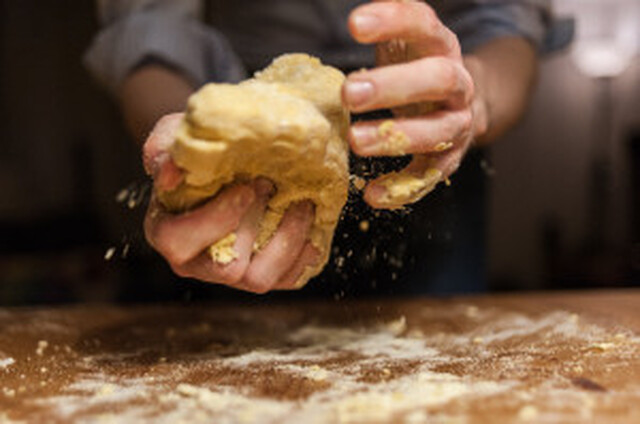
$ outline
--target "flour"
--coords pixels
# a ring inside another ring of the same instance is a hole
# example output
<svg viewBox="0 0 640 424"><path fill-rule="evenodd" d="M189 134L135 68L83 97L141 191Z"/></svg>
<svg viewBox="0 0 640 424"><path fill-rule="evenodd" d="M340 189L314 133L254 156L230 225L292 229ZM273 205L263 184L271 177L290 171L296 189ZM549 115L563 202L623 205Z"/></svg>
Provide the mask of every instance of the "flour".
<svg viewBox="0 0 640 424"><path fill-rule="evenodd" d="M167 328L153 329L171 349L159 352L157 344L75 357L81 371L74 380L49 397L33 398L34 406L46 406L47 418L64 422L243 423L361 423L394 422L417 424L432 422L465 422L471 407L481 408L498 401L510 409L519 422L560 422L595 419L598 407L610 410L635 405L640 397L640 384L621 393L610 388L607 381L589 380L599 365L613 373L622 372L637 363L638 349L633 333L615 332L573 318L569 312L559 311L536 316L463 305L453 307L433 308L381 323L323 326L320 319L303 325L279 317L237 314L233 326L222 328L200 316L196 322L171 323L171 337L165 338ZM209 340L201 349L174 352L183 342ZM242 336L248 327L268 342ZM141 338L152 327L140 327ZM555 360L541 363L542 357ZM260 328L270 328L265 335Z"/></svg>
<svg viewBox="0 0 640 424"><path fill-rule="evenodd" d="M36 350L36 354L39 356L43 356L43 355L49 344L48 343L46 340L39 340L38 343Z"/></svg>
<svg viewBox="0 0 640 424"><path fill-rule="evenodd" d="M245 423L260 422L294 423L335 422L343 423L372 422L406 414L417 418L424 407L443 404L451 400L467 396L481 397L508 390L514 382L472 381L459 376L431 371L434 364L447 362L450 358L425 344L423 339L399 336L406 329L406 319L401 319L369 328L351 329L306 325L286 336L286 345L296 345L293 349L261 349L229 358L211 357L210 362L228 369L230 373L270 366L273 374L292 381L303 380L320 388L303 399L290 400L269 398L268 394L257 396L251 392L251 385L243 387L210 384L200 385L181 383L171 387L169 381L184 381L188 373L179 367L172 368L169 375L153 380L142 378L117 378L101 372L91 373L67 387L64 394L40 401L54 406L62 419L79 416L91 421L91 411L123 403L130 405L117 419L121 422L136 421L158 409L158 404L168 412L152 420L159 423L192 422ZM340 362L346 354L358 355L358 361ZM404 366L409 367L403 372L397 371Z"/></svg>
<svg viewBox="0 0 640 424"><path fill-rule="evenodd" d="M10 358L4 358L0 359L0 369L5 369L15 363L15 361L13 358L9 357Z"/></svg>

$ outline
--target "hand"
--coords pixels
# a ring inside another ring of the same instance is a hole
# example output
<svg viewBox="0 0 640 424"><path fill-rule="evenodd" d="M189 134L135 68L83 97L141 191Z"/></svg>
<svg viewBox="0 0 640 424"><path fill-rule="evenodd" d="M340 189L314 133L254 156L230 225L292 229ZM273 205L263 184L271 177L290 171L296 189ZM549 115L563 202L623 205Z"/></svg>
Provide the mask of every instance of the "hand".
<svg viewBox="0 0 640 424"><path fill-rule="evenodd" d="M432 189L440 181L447 181L449 176L456 171L473 140L487 130L487 109L481 95L474 91L474 81L464 63L457 37L443 25L434 12L426 3L415 1L398 2L376 2L360 6L349 17L349 29L354 38L360 43L378 43L378 61L381 66L374 69L356 72L349 75L343 89L343 100L352 112L364 112L384 108L392 108L396 119L390 122L378 121L358 122L351 127L349 139L352 150L361 156L393 156L413 154L413 160L405 170L370 181L363 197L372 206L378 208L395 208L418 200ZM405 176L424 183L412 192L404 193L392 185L403 180ZM479 61L470 59L466 65L479 77L482 71Z"/></svg>
<svg viewBox="0 0 640 424"><path fill-rule="evenodd" d="M297 281L307 265L311 267L318 259L318 252L308 240L309 231L314 218L313 205L307 201L292 205L285 214L278 229L269 242L258 253L253 253L253 246L263 214L274 189L273 184L265 179L257 179L248 183L232 185L221 190L215 197L196 209L179 214L171 214L159 205L155 192L174 189L183 181L182 171L171 161L168 150L174 141L174 136L183 114L166 115L159 121L144 145L144 161L146 170L154 178L154 193L145 220L144 228L147 240L168 262L176 274L208 282L224 284L251 292L262 293L275 289L294 289L304 282ZM228 264L215 263L207 252L207 248L232 232L237 233L234 248L238 256Z"/></svg>

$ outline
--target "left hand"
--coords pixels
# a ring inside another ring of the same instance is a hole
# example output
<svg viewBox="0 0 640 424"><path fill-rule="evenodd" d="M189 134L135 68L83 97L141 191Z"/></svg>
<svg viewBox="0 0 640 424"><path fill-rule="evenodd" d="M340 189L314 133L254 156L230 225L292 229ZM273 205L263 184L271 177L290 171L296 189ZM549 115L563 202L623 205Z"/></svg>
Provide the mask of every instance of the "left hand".
<svg viewBox="0 0 640 424"><path fill-rule="evenodd" d="M413 159L407 167L399 172L380 177L368 183L364 196L365 200L374 208L396 208L417 201L456 171L473 140L487 130L487 109L481 94L476 90L470 69L476 78L482 75L480 64L472 59L463 61L460 45L457 38L439 19L433 9L424 2L414 1L392 2L378 1L358 7L349 16L349 29L355 40L361 43L378 43L378 68L350 73L343 88L343 101L352 112L365 112L383 108L391 108L396 116L392 122L378 121L358 122L351 127L349 139L352 150L360 156L396 156L413 153Z"/></svg>

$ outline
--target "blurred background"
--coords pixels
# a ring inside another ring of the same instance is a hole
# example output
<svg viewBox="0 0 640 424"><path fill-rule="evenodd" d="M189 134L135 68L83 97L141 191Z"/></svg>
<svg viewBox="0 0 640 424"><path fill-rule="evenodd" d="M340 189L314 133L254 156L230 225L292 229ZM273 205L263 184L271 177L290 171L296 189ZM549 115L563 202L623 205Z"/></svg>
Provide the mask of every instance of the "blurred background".
<svg viewBox="0 0 640 424"><path fill-rule="evenodd" d="M167 276L168 270L147 248L140 229L144 207L137 207L137 193L143 194L148 184L141 167L139 150L126 134L114 103L91 79L80 61L98 28L92 1L0 0L0 305L52 302L130 300L155 281L155 273ZM597 1L555 0L557 15L575 18L576 32L572 48L544 59L534 100L526 119L502 141L492 147L485 169L490 185L488 236L488 279L492 290L518 290L640 286L640 21L637 0ZM160 299L179 295L189 283L175 279L154 290Z"/></svg>

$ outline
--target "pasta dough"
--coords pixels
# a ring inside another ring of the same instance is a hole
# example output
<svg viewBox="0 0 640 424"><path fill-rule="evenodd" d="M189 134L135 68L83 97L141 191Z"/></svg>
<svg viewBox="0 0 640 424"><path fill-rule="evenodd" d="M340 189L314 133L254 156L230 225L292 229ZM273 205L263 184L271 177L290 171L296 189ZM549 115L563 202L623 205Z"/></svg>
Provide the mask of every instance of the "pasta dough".
<svg viewBox="0 0 640 424"><path fill-rule="evenodd" d="M291 203L309 199L315 204L315 219L311 227L310 240L320 253L321 260L315 267L306 269L298 281L300 285L321 271L328 259L334 230L347 197L348 185L348 147L345 140L349 124L349 114L342 106L340 92L345 76L336 69L321 64L319 60L304 54L288 54L280 57L253 78L236 85L228 84L207 84L190 98L184 119L180 126L170 153L175 164L184 171L184 181L174 190L159 193L159 199L169 211L180 212L195 207L215 195L224 185L259 177L267 177L276 185L276 192L269 202L254 247L255 252L266 244L277 228L283 215ZM233 235L229 235L209 249L213 260L224 263L234 260Z"/></svg>

